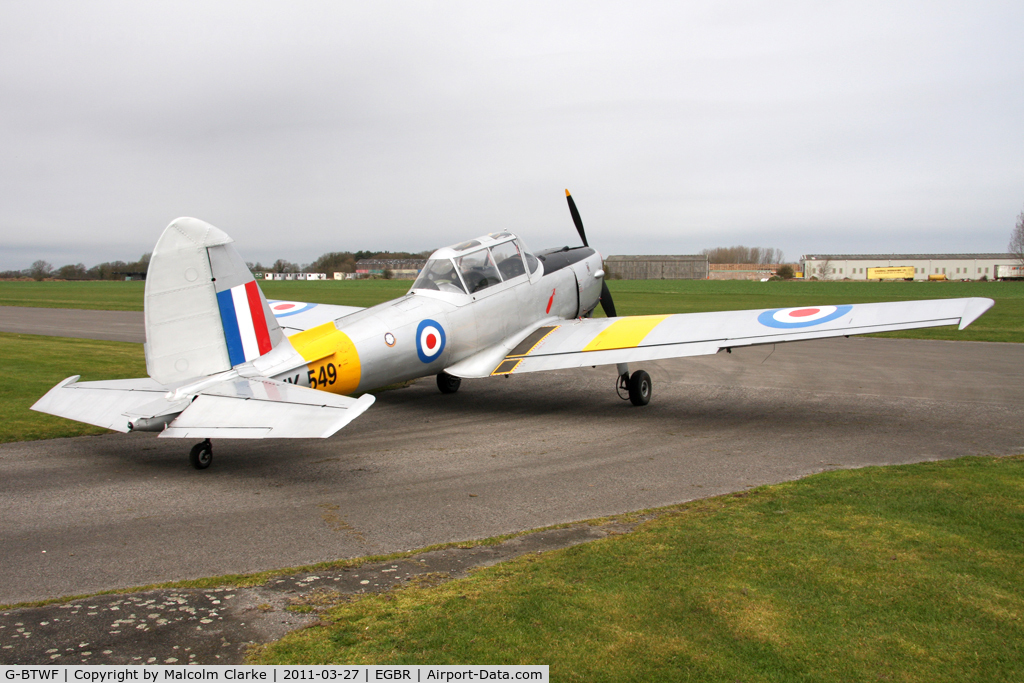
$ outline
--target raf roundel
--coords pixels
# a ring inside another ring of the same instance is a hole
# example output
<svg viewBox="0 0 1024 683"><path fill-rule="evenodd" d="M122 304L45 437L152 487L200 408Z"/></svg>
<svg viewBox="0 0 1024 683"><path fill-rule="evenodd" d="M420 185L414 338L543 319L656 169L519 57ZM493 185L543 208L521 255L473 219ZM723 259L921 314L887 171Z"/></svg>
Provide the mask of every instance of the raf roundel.
<svg viewBox="0 0 1024 683"><path fill-rule="evenodd" d="M780 309L775 309L762 312L758 317L758 321L763 325L779 329L794 329L811 327L838 319L852 310L852 305L842 305L838 306L824 306Z"/></svg>
<svg viewBox="0 0 1024 683"><path fill-rule="evenodd" d="M446 339L445 333L441 325L433 320L425 319L418 325L416 337L417 351L420 360L424 363L430 363L439 358L444 350Z"/></svg>
<svg viewBox="0 0 1024 683"><path fill-rule="evenodd" d="M308 303L287 301L271 300L268 303L273 314L276 318L280 318L289 316L304 312L316 307L315 303Z"/></svg>

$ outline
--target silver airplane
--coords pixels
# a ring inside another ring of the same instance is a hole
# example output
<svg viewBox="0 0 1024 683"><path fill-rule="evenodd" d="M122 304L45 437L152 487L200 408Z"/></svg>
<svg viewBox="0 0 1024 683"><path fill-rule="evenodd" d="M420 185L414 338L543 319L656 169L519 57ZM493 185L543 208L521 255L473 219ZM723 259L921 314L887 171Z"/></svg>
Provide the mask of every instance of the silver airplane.
<svg viewBox="0 0 1024 683"><path fill-rule="evenodd" d="M148 378L83 382L75 375L59 383L31 407L35 410L119 431L156 431L160 437L204 439L190 450L190 464L201 470L212 463L212 438L328 438L369 408L375 400L369 390L434 374L441 393L456 393L462 379L591 366L616 365L618 392L639 407L651 401L652 381L644 370L629 371L629 363L718 353L738 347L956 324L961 330L994 305L990 298L969 298L666 315L617 316L598 251L589 246L575 202L566 190L569 209L583 245L532 252L511 232L493 233L434 251L406 296L369 308L267 300L227 234L197 218L178 218L165 229L154 248L148 270L144 300ZM599 303L607 318L591 317Z"/></svg>

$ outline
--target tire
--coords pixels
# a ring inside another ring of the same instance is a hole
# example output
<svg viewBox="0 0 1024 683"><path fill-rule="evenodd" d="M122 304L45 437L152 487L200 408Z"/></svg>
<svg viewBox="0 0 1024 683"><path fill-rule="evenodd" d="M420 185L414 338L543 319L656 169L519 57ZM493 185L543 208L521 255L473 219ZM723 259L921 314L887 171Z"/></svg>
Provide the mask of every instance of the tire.
<svg viewBox="0 0 1024 683"><path fill-rule="evenodd" d="M191 449L189 457L191 465L196 469L200 470L208 468L212 462L212 445L208 442L202 442L197 444Z"/></svg>
<svg viewBox="0 0 1024 683"><path fill-rule="evenodd" d="M652 384L650 376L645 371L637 370L631 376L629 380L629 396L631 403L635 406L642 406L646 405L650 402L652 391Z"/></svg>
<svg viewBox="0 0 1024 683"><path fill-rule="evenodd" d="M456 377L443 372L437 375L436 377L438 389L444 394L453 394L457 392L461 384L461 378Z"/></svg>

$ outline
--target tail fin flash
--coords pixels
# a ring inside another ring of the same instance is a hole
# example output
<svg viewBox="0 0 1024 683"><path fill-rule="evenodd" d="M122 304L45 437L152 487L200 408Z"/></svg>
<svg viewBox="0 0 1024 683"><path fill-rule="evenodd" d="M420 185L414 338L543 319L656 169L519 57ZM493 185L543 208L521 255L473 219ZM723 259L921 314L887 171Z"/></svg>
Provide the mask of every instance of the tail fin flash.
<svg viewBox="0 0 1024 683"><path fill-rule="evenodd" d="M145 294L146 356L148 373L155 380L168 385L220 372L269 352L284 336L271 312L259 287L227 234L213 226L194 218L178 218L166 228L154 249L148 269Z"/></svg>

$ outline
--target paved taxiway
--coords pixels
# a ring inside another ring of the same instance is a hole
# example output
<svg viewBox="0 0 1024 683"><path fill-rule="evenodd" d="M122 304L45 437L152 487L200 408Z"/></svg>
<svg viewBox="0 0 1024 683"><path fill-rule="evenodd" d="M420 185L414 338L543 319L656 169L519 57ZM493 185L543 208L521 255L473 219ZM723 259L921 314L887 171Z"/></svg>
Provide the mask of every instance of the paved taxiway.
<svg viewBox="0 0 1024 683"><path fill-rule="evenodd" d="M214 441L214 466L200 473L187 465L188 441L157 438L155 434L114 435L0 445L0 604L176 579L265 569L408 549L680 502L835 468L939 459L963 455L1024 453L1024 345L853 338L746 349L713 357L644 364L654 379L654 399L640 410L615 397L611 369L589 369L466 381L457 395L443 397L430 379L382 395L368 412L328 441Z"/></svg>
<svg viewBox="0 0 1024 683"><path fill-rule="evenodd" d="M144 319L141 311L103 311L72 309L19 307L0 306L0 332L9 332L50 336L73 337L115 341L137 342L141 343L145 341Z"/></svg>

